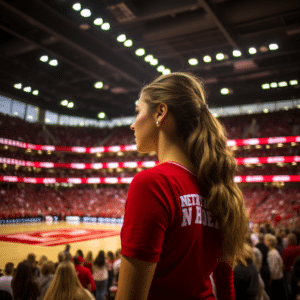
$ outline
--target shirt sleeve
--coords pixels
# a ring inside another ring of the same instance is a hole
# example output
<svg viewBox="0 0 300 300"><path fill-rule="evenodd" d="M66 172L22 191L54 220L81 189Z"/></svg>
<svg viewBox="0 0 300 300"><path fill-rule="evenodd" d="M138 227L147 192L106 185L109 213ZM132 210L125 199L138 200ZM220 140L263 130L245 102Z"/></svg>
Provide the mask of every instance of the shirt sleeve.
<svg viewBox="0 0 300 300"><path fill-rule="evenodd" d="M214 281L215 283L217 295L217 299L220 300L234 300L235 298L235 292L233 280L233 271L230 265L225 263L219 263L214 271L213 276Z"/></svg>
<svg viewBox="0 0 300 300"><path fill-rule="evenodd" d="M156 174L148 170L140 173L135 176L130 186L126 204L124 221L121 233L121 254L133 258L150 262L158 262L162 247L164 238L169 222L170 211L167 204L171 191L168 183L161 174Z"/></svg>

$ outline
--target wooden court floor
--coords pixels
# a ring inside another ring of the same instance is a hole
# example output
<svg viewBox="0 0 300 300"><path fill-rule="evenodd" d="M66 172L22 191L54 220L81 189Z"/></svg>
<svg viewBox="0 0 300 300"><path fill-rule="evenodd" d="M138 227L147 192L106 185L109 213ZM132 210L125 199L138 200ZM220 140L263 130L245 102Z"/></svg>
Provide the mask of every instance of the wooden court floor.
<svg viewBox="0 0 300 300"><path fill-rule="evenodd" d="M51 246L32 245L16 242L4 241L0 241L0 269L3 270L7 262L13 262L16 268L18 263L26 259L29 253L35 253L38 261L42 255L46 255L49 260L56 262L57 260L58 253L65 249L65 245ZM50 230L73 229L78 228L83 229L108 230L121 231L121 225L97 224L69 224L65 222L60 222L58 223L49 224L43 223L8 225L0 225L0 235L33 232L45 232L46 234ZM115 253L116 250L121 248L120 234L114 236L77 242L70 242L71 247L70 251L73 257L78 249L82 250L84 255L86 255L88 251L92 251L95 258L100 250L108 251L112 251Z"/></svg>

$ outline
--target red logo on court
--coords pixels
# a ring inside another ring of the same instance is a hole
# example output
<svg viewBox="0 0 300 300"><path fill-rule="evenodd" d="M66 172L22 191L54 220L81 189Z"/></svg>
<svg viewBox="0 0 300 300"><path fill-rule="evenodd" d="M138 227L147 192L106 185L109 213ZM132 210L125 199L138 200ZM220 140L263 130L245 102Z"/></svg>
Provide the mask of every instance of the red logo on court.
<svg viewBox="0 0 300 300"><path fill-rule="evenodd" d="M120 232L116 230L110 230L82 228L69 228L67 229L63 229L39 231L25 232L9 234L4 235L0 235L0 241L4 241L45 246L55 246L69 243L80 242L84 241L104 238L114 236L120 235Z"/></svg>

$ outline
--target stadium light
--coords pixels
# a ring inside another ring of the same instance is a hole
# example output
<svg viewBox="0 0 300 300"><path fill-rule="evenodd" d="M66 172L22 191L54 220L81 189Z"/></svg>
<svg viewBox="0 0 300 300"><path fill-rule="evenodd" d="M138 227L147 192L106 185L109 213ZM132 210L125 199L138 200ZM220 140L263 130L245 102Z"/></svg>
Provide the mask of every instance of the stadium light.
<svg viewBox="0 0 300 300"><path fill-rule="evenodd" d="M249 53L250 54L252 55L257 53L257 52L256 48L252 47L251 48L250 47L248 51Z"/></svg>
<svg viewBox="0 0 300 300"><path fill-rule="evenodd" d="M101 18L96 18L93 23L95 23L93 24L99 26L103 24L103 19Z"/></svg>
<svg viewBox="0 0 300 300"><path fill-rule="evenodd" d="M140 48L136 50L135 53L137 56L143 56L145 53L145 49L141 48Z"/></svg>
<svg viewBox="0 0 300 300"><path fill-rule="evenodd" d="M125 42L126 40L127 39L125 34L121 34L117 37L117 41L120 42Z"/></svg>
<svg viewBox="0 0 300 300"><path fill-rule="evenodd" d="M110 25L107 21L105 24L104 22L101 26L101 29L105 31L109 30L110 29Z"/></svg>
<svg viewBox="0 0 300 300"><path fill-rule="evenodd" d="M57 66L58 65L58 61L56 59L52 59L49 63L49 65L53 66Z"/></svg>
<svg viewBox="0 0 300 300"><path fill-rule="evenodd" d="M223 53L218 53L216 56L216 60L220 61L225 59L225 57Z"/></svg>
<svg viewBox="0 0 300 300"><path fill-rule="evenodd" d="M269 109L265 108L264 110L263 108L263 113L269 113Z"/></svg>
<svg viewBox="0 0 300 300"><path fill-rule="evenodd" d="M98 115L99 120L100 119L104 119L106 115L105 114L104 112L100 112Z"/></svg>
<svg viewBox="0 0 300 300"><path fill-rule="evenodd" d="M82 17L90 17L91 15L91 11L88 9L83 9L80 13Z"/></svg>
<svg viewBox="0 0 300 300"><path fill-rule="evenodd" d="M22 84L20 83L18 83L14 85L14 88L18 89L22 89Z"/></svg>
<svg viewBox="0 0 300 300"><path fill-rule="evenodd" d="M271 50L275 50L279 49L279 48L278 44L274 43L273 43L269 45L269 49Z"/></svg>
<svg viewBox="0 0 300 300"><path fill-rule="evenodd" d="M28 86L23 89L24 91L29 93L30 91L31 93L31 89L32 90L30 86Z"/></svg>
<svg viewBox="0 0 300 300"><path fill-rule="evenodd" d="M158 61L155 57L154 59L150 61L150 63L152 66L156 66L159 62Z"/></svg>
<svg viewBox="0 0 300 300"><path fill-rule="evenodd" d="M159 72L163 72L165 70L165 66L161 65L157 67L157 71Z"/></svg>
<svg viewBox="0 0 300 300"><path fill-rule="evenodd" d="M261 85L262 89L270 89L270 84L266 83Z"/></svg>
<svg viewBox="0 0 300 300"><path fill-rule="evenodd" d="M95 88L98 89L102 89L103 87L104 86L102 81L98 81L100 82L96 82L94 85Z"/></svg>
<svg viewBox="0 0 300 300"><path fill-rule="evenodd" d="M40 61L45 62L47 62L49 58L47 55L44 55L40 57Z"/></svg>
<svg viewBox="0 0 300 300"><path fill-rule="evenodd" d="M278 85L280 87L284 87L288 86L288 85L286 81L281 81L283 82L279 82Z"/></svg>
<svg viewBox="0 0 300 300"><path fill-rule="evenodd" d="M242 54L240 50L233 50L233 52L232 53L234 57L240 57Z"/></svg>
<svg viewBox="0 0 300 300"><path fill-rule="evenodd" d="M188 63L193 66L198 65L198 60L196 58L192 58L190 59L189 59Z"/></svg>
<svg viewBox="0 0 300 300"><path fill-rule="evenodd" d="M69 102L67 105L68 108L73 108L74 107L74 103L73 102Z"/></svg>
<svg viewBox="0 0 300 300"><path fill-rule="evenodd" d="M81 9L81 4L80 3L76 3L72 6L73 10L78 11L82 10Z"/></svg>
<svg viewBox="0 0 300 300"><path fill-rule="evenodd" d="M129 39L125 41L124 44L125 47L132 47L133 43L134 42L130 39Z"/></svg>
<svg viewBox="0 0 300 300"><path fill-rule="evenodd" d="M34 90L32 93L32 94L37 96L39 93L39 91L38 90Z"/></svg>
<svg viewBox="0 0 300 300"><path fill-rule="evenodd" d="M63 106L67 106L69 102L68 101L66 98L65 100L63 100L59 103Z"/></svg>
<svg viewBox="0 0 300 300"><path fill-rule="evenodd" d="M154 59L153 55L148 55L143 59L147 62L149 62L153 60Z"/></svg>
<svg viewBox="0 0 300 300"><path fill-rule="evenodd" d="M230 92L228 88L222 88L220 91L221 94L224 95L228 95Z"/></svg>
<svg viewBox="0 0 300 300"><path fill-rule="evenodd" d="M291 85L298 85L298 80L290 80L289 83Z"/></svg>
<svg viewBox="0 0 300 300"><path fill-rule="evenodd" d="M170 69L167 69L163 70L163 73L164 75L172 73L171 72L171 70Z"/></svg>
<svg viewBox="0 0 300 300"><path fill-rule="evenodd" d="M276 82L273 82L270 84L271 88L277 88L278 86Z"/></svg>
<svg viewBox="0 0 300 300"><path fill-rule="evenodd" d="M210 56L208 55L207 55L203 57L203 61L206 63L210 63L212 60Z"/></svg>

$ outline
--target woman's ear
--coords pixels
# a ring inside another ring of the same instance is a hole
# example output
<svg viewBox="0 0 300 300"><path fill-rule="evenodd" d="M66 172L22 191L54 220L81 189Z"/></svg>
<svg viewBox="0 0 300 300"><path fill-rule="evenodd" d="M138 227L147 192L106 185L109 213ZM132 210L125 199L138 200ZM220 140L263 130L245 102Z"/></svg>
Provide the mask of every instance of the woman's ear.
<svg viewBox="0 0 300 300"><path fill-rule="evenodd" d="M162 123L166 116L167 116L168 112L168 106L166 104L162 103L161 103L157 106L156 113L156 121L159 121L159 123Z"/></svg>

